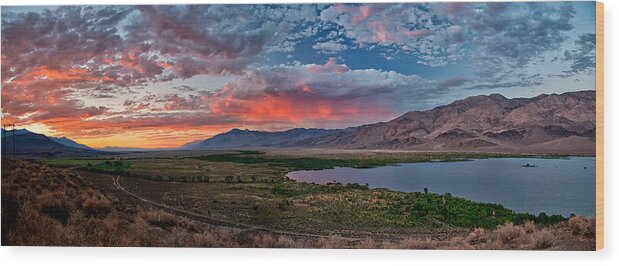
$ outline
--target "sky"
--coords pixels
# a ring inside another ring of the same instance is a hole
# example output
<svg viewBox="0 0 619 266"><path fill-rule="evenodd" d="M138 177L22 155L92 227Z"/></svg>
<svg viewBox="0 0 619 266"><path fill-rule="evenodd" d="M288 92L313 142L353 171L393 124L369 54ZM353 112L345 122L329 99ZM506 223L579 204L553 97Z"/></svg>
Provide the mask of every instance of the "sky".
<svg viewBox="0 0 619 266"><path fill-rule="evenodd" d="M294 128L342 128L389 120L409 111L431 109L469 96L498 93L510 98L595 89L595 2L481 3L434 3L361 4L211 5L14 7L4 5L1 10L1 92L2 122L52 136L65 136L95 148L110 146L154 148L173 148L194 140L207 138L234 128L273 131Z"/></svg>

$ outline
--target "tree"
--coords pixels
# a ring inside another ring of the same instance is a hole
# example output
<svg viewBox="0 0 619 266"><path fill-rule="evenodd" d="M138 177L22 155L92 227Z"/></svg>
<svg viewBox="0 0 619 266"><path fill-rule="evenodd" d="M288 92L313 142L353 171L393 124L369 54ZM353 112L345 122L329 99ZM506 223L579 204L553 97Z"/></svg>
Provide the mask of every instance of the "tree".
<svg viewBox="0 0 619 266"><path fill-rule="evenodd" d="M429 191L427 187L424 187L424 193L427 194L429 193Z"/></svg>

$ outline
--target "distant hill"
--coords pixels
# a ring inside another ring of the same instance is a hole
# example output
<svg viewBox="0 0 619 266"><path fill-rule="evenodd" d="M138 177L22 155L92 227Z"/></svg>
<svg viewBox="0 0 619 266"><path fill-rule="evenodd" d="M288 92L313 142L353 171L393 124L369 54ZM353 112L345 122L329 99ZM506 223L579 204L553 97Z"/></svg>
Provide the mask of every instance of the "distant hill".
<svg viewBox="0 0 619 266"><path fill-rule="evenodd" d="M286 131L276 132L257 131L234 129L225 133L219 134L208 139L200 141L194 141L181 146L180 149L185 150L198 150L219 149L261 147L281 147L291 145L305 139L323 136L338 132L339 130L295 128Z"/></svg>
<svg viewBox="0 0 619 266"><path fill-rule="evenodd" d="M129 147L109 146L105 146L107 147L99 148L99 150L113 152L140 152L147 151L162 150L166 150L164 149L151 149L145 148Z"/></svg>
<svg viewBox="0 0 619 266"><path fill-rule="evenodd" d="M17 136L18 135L22 135L31 133L33 133L25 129L18 129L13 133ZM1 129L1 137L4 137L5 135L5 130L3 129ZM10 134L9 132L9 136L11 136L13 135L12 131Z"/></svg>
<svg viewBox="0 0 619 266"><path fill-rule="evenodd" d="M192 150L225 149L247 147L289 147L352 149L398 149L428 151L473 151L477 150L492 151L595 153L595 91L581 91L561 94L544 94L531 98L519 98L509 99L499 94L474 96L429 110L409 112L391 121L333 130L300 128L279 132L269 132L234 129L203 141L196 141L185 144L180 149Z"/></svg>
<svg viewBox="0 0 619 266"><path fill-rule="evenodd" d="M561 94L544 94L531 98L519 98L509 99L499 94L484 95L471 97L429 110L409 112L391 121L350 128L332 134L301 140L291 146L312 147L324 147L354 149L399 149L422 150L477 150L555 152L578 152L595 153L595 91L581 91Z"/></svg>
<svg viewBox="0 0 619 266"><path fill-rule="evenodd" d="M64 137L59 138L53 137L47 137L49 138L53 141L66 146L78 148L89 149L93 149L86 145L78 143L68 138Z"/></svg>
<svg viewBox="0 0 619 266"><path fill-rule="evenodd" d="M342 129L295 128L286 131L270 132L234 129L207 139L194 141L178 148L182 150L200 150L275 147L296 148L373 149L395 149L429 151L561 152L595 154L595 91L581 91L561 94L544 94L531 98L519 98L509 99L499 94L484 95L471 97L429 110L408 112L390 121ZM25 156L80 156L97 155L114 152L139 151L150 151L150 149L123 147L107 147L100 150L95 150L67 138L54 138L22 129L15 132L16 149L17 153ZM12 150L12 136L8 134L6 148ZM6 132L2 131L3 139Z"/></svg>
<svg viewBox="0 0 619 266"><path fill-rule="evenodd" d="M50 157L99 155L106 154L106 152L95 150L67 138L55 138L44 135L31 132L25 129L20 129L15 131L15 152L17 156L24 157ZM12 154L13 150L13 136L12 132L6 132L2 128L2 144L7 145L2 147L3 155Z"/></svg>

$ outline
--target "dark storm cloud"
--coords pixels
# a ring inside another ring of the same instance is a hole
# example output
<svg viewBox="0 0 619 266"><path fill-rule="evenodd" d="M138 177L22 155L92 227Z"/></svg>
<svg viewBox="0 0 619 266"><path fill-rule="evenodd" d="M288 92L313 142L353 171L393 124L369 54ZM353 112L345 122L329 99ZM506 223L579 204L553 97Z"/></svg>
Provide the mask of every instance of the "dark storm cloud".
<svg viewBox="0 0 619 266"><path fill-rule="evenodd" d="M152 49L162 56L176 58L172 71L182 78L188 78L198 74L210 74L217 75L230 73L238 74L254 61L257 55L263 51L265 47L299 37L297 32L302 32L307 26L308 21L317 20L317 12L315 6L299 5L284 6L252 5L240 5L236 6L220 5L206 5L194 6L143 6L137 7L142 15L134 24L127 27L128 33L128 41L134 43L150 42Z"/></svg>
<svg viewBox="0 0 619 266"><path fill-rule="evenodd" d="M3 66L2 71L3 81L23 73L33 66L44 66L48 68L58 70L67 68L67 66L80 65L84 64L91 60L96 61L104 59L100 56L118 52L123 46L123 41L116 27L117 23L130 12L130 8L123 8L109 7L105 8L77 7L62 7L52 11L48 10L41 13L28 13L11 16L2 19L2 42Z"/></svg>
<svg viewBox="0 0 619 266"><path fill-rule="evenodd" d="M493 89L514 88L521 88L534 86L538 86L544 84L544 83L538 80L532 80L526 81L522 81L506 82L502 83L484 84L478 84L473 86L462 88L464 90L470 90L489 89Z"/></svg>
<svg viewBox="0 0 619 266"><path fill-rule="evenodd" d="M566 33L574 27L571 21L575 13L573 6L569 3L555 4L550 5L545 3L494 3L476 4L465 4L467 9L460 8L457 12L446 14L452 23L461 24L467 28L467 38L475 47L471 56L471 60L475 66L476 72L482 76L493 76L504 71L508 71L513 68L522 68L532 61L540 57L545 53L556 51L567 38Z"/></svg>
<svg viewBox="0 0 619 266"><path fill-rule="evenodd" d="M228 6L224 5L204 5L200 6L140 6L136 9L132 7L63 7L38 13L33 12L16 14L8 13L2 20L3 82L26 72L33 66L44 66L56 70L65 70L69 67L78 66L87 70L91 76L123 86L141 84L149 80L177 77L187 78L197 74L207 74L238 73L247 67L266 46L301 36L297 31L303 31L310 21L317 19L316 6L281 6L277 8L261 5Z"/></svg>
<svg viewBox="0 0 619 266"><path fill-rule="evenodd" d="M436 84L438 87L445 88L450 88L460 86L466 83L471 82L471 80L466 78L450 78L452 79L441 80L437 81Z"/></svg>

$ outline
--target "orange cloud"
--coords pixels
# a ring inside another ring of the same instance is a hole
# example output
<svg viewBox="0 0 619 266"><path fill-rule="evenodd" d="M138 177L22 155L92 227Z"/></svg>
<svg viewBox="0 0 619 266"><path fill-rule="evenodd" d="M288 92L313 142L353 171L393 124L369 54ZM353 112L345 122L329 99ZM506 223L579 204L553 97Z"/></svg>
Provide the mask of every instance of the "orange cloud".
<svg viewBox="0 0 619 266"><path fill-rule="evenodd" d="M363 5L359 7L359 14L353 18L352 23L353 24L357 24L361 21L366 19L370 14L371 11L370 6L366 5Z"/></svg>
<svg viewBox="0 0 619 266"><path fill-rule="evenodd" d="M394 110L388 97L377 96L390 94L405 81L416 81L415 77L410 77L372 70L352 70L343 64L338 64L333 58L321 65L314 64L284 67L274 67L240 77L214 92L194 92L198 95L169 94L162 96L144 97L138 100L125 100L122 104L123 111L111 111L104 107L84 106L80 100L69 94L74 91L64 87L92 78L92 74L79 68L62 72L43 67L33 69L27 76L33 80L27 85L8 84L8 89L3 90L3 106L9 103L11 121L17 120L23 125L37 123L45 125L55 134L62 135L95 147L109 146L176 147L186 142L207 137L234 128L246 128L264 130L278 130L296 127L344 127L393 118ZM91 88L85 87L78 90L86 92Z"/></svg>
<svg viewBox="0 0 619 266"><path fill-rule="evenodd" d="M72 82L79 81L93 81L98 79L93 77L87 69L79 68L70 68L66 70L60 70L52 69L46 66L40 66L36 67L22 75L17 77L9 83L13 83L17 85L26 85L34 82L43 80L50 81Z"/></svg>
<svg viewBox="0 0 619 266"><path fill-rule="evenodd" d="M229 97L210 103L210 110L215 113L230 114L240 117L243 121L266 122L283 122L300 125L310 123L363 120L384 117L388 111L380 105L372 106L371 104L355 102L337 101L322 97L311 95L312 89L308 86L303 86L303 92L305 95L281 93L282 94L265 94L245 99Z"/></svg>

